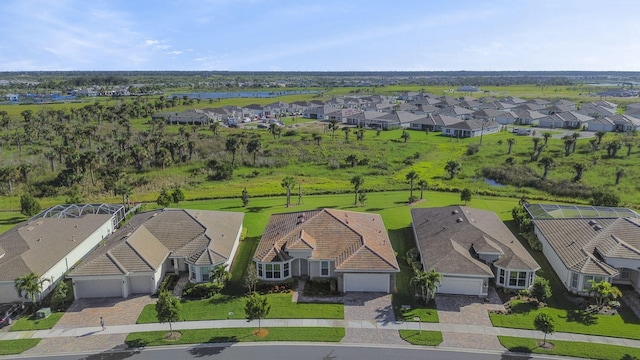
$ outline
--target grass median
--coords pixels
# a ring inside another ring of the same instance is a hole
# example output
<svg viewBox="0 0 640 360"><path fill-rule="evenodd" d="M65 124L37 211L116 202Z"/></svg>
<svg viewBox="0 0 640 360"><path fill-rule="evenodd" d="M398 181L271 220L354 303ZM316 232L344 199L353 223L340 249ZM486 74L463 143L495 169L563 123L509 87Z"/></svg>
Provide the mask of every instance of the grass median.
<svg viewBox="0 0 640 360"><path fill-rule="evenodd" d="M17 320L11 327L10 331L21 331L44 330L51 329L57 323L64 313L62 312L56 312L45 318L41 319L37 319L34 315L28 317L24 317Z"/></svg>
<svg viewBox="0 0 640 360"><path fill-rule="evenodd" d="M399 330L400 337L404 340L413 345L428 346L437 346L443 342L443 334L439 331L431 331L423 330L425 331L407 330Z"/></svg>
<svg viewBox="0 0 640 360"><path fill-rule="evenodd" d="M155 346L179 344L218 343L252 342L269 341L291 341L314 342L340 342L345 335L345 328L293 327L276 327L262 328L267 330L266 336L259 336L255 334L256 328L250 328L226 328L187 330L173 331L180 333L180 337L175 340L167 340L166 336L170 331L137 332L131 333L127 336L125 341L128 346L133 347Z"/></svg>
<svg viewBox="0 0 640 360"><path fill-rule="evenodd" d="M19 354L23 352L36 346L40 341L40 339L19 339L15 340L6 340L0 341L0 355L12 355Z"/></svg>
<svg viewBox="0 0 640 360"><path fill-rule="evenodd" d="M546 340L550 347L544 348L539 345L543 340L535 339L514 337L502 336L498 336L500 343L510 351L522 353L531 353L562 356L566 356L602 360L618 359L625 360L640 359L640 348L627 347L614 345L594 343L576 342L553 340Z"/></svg>

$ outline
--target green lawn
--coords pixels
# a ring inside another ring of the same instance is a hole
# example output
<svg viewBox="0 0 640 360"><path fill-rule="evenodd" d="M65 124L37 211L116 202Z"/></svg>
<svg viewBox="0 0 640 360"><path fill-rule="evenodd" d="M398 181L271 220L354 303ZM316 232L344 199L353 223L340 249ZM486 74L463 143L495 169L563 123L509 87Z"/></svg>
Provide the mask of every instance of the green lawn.
<svg viewBox="0 0 640 360"><path fill-rule="evenodd" d="M0 355L12 355L19 354L29 349L35 347L39 343L41 339L19 339L15 340L6 340L0 341Z"/></svg>
<svg viewBox="0 0 640 360"><path fill-rule="evenodd" d="M549 314L555 320L555 331L562 332L606 336L633 339L640 339L640 322L636 316L631 311L624 308L620 310L619 315L592 315L576 309L564 309L548 307L539 309L533 309L523 302L515 301L512 307L513 313L509 315L503 315L492 313L489 315L494 326L511 328L526 329L535 329L533 324L535 316L542 312Z"/></svg>
<svg viewBox="0 0 640 360"><path fill-rule="evenodd" d="M218 294L211 299L192 301L186 301L182 303L181 319L185 321L212 320L235 319L245 319L246 317L244 310L245 302L245 297L231 296ZM344 308L342 304L293 303L291 300L292 294L268 294L266 296L271 307L270 314L265 318L278 319L310 318L317 319L344 319ZM136 323L153 323L158 322L154 304L145 306Z"/></svg>
<svg viewBox="0 0 640 360"><path fill-rule="evenodd" d="M64 313L60 312L54 312L48 317L44 319L37 319L33 316L20 318L11 327L10 331L21 331L42 330L51 329L58 321Z"/></svg>
<svg viewBox="0 0 640 360"><path fill-rule="evenodd" d="M596 343L572 342L554 340L550 342L555 346L551 349L543 349L537 343L543 339L533 339L502 336L498 336L499 340L503 346L510 351L522 353L531 353L584 358L602 360L634 360L640 358L640 349L636 348Z"/></svg>
<svg viewBox="0 0 640 360"><path fill-rule="evenodd" d="M399 330L400 337L404 340L408 342L413 345L432 346L437 346L443 342L443 337L441 332L437 331L428 331L424 330L419 332L415 330Z"/></svg>
<svg viewBox="0 0 640 360"><path fill-rule="evenodd" d="M275 327L265 328L269 331L266 337L259 337L253 334L256 328L231 328L188 330L180 330L181 335L180 339L171 341L163 339L169 330L167 325L167 331L141 332L130 333L126 338L125 342L131 347L137 347L182 344L212 343L243 342L274 341L293 341L316 342L339 342L345 335L345 328L290 327Z"/></svg>

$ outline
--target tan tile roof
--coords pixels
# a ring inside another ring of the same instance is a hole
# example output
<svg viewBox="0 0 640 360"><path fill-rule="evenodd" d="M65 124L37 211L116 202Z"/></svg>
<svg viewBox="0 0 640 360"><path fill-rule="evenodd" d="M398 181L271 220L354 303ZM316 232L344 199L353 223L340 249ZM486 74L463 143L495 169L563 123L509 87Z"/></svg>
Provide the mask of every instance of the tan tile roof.
<svg viewBox="0 0 640 360"><path fill-rule="evenodd" d="M472 248L479 253L499 254L500 258L493 263L506 269L521 270L536 270L540 267L527 251L498 217L494 212L459 206L449 206L436 208L420 208L411 210L412 224L416 237L416 242L423 257L422 261L426 269L434 269L440 273L451 274L479 275L492 277L493 273L488 265L474 256Z"/></svg>
<svg viewBox="0 0 640 360"><path fill-rule="evenodd" d="M93 252L85 261L70 272L70 276L84 276L118 274L130 272L145 272L158 270L169 255L186 258L187 262L198 265L215 265L229 260L235 239L241 230L244 214L231 212L197 210L166 209L138 214L131 219L128 224L120 229L109 238L106 245Z"/></svg>
<svg viewBox="0 0 640 360"><path fill-rule="evenodd" d="M626 259L640 259L640 225L637 219L623 218L583 218L579 219L534 219L534 224L551 246L565 266L573 271L596 275L612 276L618 274L617 270L604 262L597 256Z"/></svg>
<svg viewBox="0 0 640 360"><path fill-rule="evenodd" d="M333 260L337 271L379 271L398 272L399 268L385 227L380 215L329 209L322 209L305 212L298 212L272 215L254 255L254 260L262 262L279 261L289 259L288 250L302 250L307 249L312 251L311 259L322 259Z"/></svg>
<svg viewBox="0 0 640 360"><path fill-rule="evenodd" d="M101 226L110 220L112 216L105 214L87 214L78 218L38 218L23 222L0 235L0 245L4 250L5 254L0 260L0 281L12 281L16 278L31 272L42 275L78 246Z"/></svg>

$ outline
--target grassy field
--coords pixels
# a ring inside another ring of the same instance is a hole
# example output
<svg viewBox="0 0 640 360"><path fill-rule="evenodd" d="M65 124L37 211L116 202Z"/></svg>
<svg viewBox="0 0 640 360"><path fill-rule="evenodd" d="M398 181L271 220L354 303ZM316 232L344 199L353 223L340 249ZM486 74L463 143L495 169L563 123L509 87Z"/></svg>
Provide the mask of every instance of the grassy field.
<svg viewBox="0 0 640 360"><path fill-rule="evenodd" d="M402 130L378 132L366 129L363 141L356 141L353 130L348 141L343 131L325 132L324 124L315 124L299 118L287 118L285 132L291 131L293 135L274 139L266 130L252 129L245 132L262 135L262 154L257 157L259 163L254 167L252 155L243 150L238 153L238 165L231 180L221 182L207 180L206 163L209 158L230 159L230 154L223 148L227 135L242 132L242 129L223 129L217 138L205 127L196 128L198 141L193 159L186 163L173 164L165 169L147 167L137 172L131 165L125 166L127 180L135 184L130 199L135 202L154 201L162 187L183 186L188 199L200 199L238 197L244 188L253 196L276 196L285 193L280 184L284 176L292 176L300 183L304 194L342 193L351 191L350 179L357 174L365 178L365 189L370 192L408 189L404 176L412 170L428 181L430 189L441 191L456 191L467 187L476 194L492 194L518 198L524 195L534 200L588 203L588 198L558 197L527 187L488 185L479 173L483 167L502 165L510 157L518 164L530 166L540 177L543 170L529 159L533 146L532 137L514 135L508 132L485 136L479 152L473 155L466 154L469 145L478 143L480 139L449 139L438 134L409 130L411 137L406 143L401 139ZM564 143L558 138L552 138L542 155L554 158L557 164L549 173L548 180L571 182L575 174L573 165L584 164L587 169L580 184L594 188L604 188L619 194L624 204L633 207L640 205L640 172L636 165L640 150L637 139L633 136L606 134L602 144L615 139L633 144L629 157L624 148L613 158L607 156L603 145L598 151L591 150L587 137L588 133L582 132L575 153L564 157ZM485 89L493 96L513 95L522 98L559 97L582 101L597 100L586 96L591 90L579 86L542 88L533 85L492 88ZM21 154L13 147L1 147L0 155L8 165L27 161L35 165L30 176L32 185L51 181L54 175L42 153L44 145L24 145ZM343 88L327 90L319 100L360 91L374 91L378 94L397 94L403 91L424 91L439 94L448 91L448 87L391 86L375 89ZM315 95L296 95L292 97L257 99L227 99L210 103L204 101L198 104L177 106L170 111L253 103L264 104L277 101L311 100ZM78 187L85 202L118 202L119 197L103 189L99 178L95 187L86 175ZM30 110L36 113L40 108L68 109L86 106L87 103L4 106L17 125L21 122L21 111ZM0 210L16 211L19 207L18 196L27 188L26 184L15 182L16 192L11 196L5 193L0 199ZM39 199L43 207L66 202L68 190L62 188L57 195L48 195ZM461 162L462 172L450 180L443 167L450 160ZM130 121L132 130L140 132L149 130L148 119L138 118ZM615 184L615 172L619 167L627 170L620 184ZM345 161L349 155L356 155L360 164L353 167ZM176 135L181 127L169 124L166 133ZM324 137L318 146L312 139L312 133L319 133ZM506 143L511 137L517 141L509 155ZM107 136L111 130L107 127L102 135ZM111 99L111 105L120 101ZM449 96L467 95L454 93Z"/></svg>
<svg viewBox="0 0 640 360"><path fill-rule="evenodd" d="M169 332L168 326L166 331L142 332L131 333L127 335L125 342L129 347L139 347L183 344L216 343L253 342L268 341L293 341L316 342L339 342L345 335L345 330L341 328L288 327L273 327L267 328L268 334L264 337L259 337L254 334L255 328L226 328L194 330L180 330L181 337L177 340L166 340L165 335Z"/></svg>
<svg viewBox="0 0 640 360"><path fill-rule="evenodd" d="M550 355L574 357L602 360L632 360L640 358L640 349L631 347L627 347L605 344L577 342L573 342L554 340L546 340L554 346L549 349L540 347L539 344L543 340L502 336L498 336L500 343L510 351L520 353L530 353Z"/></svg>
<svg viewBox="0 0 640 360"><path fill-rule="evenodd" d="M39 343L41 339L19 339L15 340L6 340L0 341L0 355L12 355L19 354L25 351L34 347Z"/></svg>
<svg viewBox="0 0 640 360"><path fill-rule="evenodd" d="M185 301L182 303L181 320L186 321L212 320L235 319L246 319L244 308L246 301L244 297L222 295L218 294L212 298L198 301ZM291 302L291 294L267 294L266 297L271 309L269 313L265 318L274 319L312 318L317 319L343 319L344 315L343 304L335 304L297 303ZM151 323L158 322L157 315L154 304L145 306L136 323Z"/></svg>

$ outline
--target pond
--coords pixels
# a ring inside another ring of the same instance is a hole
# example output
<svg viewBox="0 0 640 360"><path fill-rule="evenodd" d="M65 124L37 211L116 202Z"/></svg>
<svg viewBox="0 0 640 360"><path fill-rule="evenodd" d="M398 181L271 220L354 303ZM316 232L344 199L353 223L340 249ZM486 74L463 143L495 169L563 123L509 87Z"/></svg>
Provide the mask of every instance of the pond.
<svg viewBox="0 0 640 360"><path fill-rule="evenodd" d="M503 187L506 185L497 182L494 180L486 178L484 178L484 182L491 186L498 187Z"/></svg>
<svg viewBox="0 0 640 360"><path fill-rule="evenodd" d="M288 95L307 94L313 94L318 93L318 91L312 90L299 90L295 91L254 91L232 92L204 92L182 93L169 94L169 99L175 96L179 98L186 96L191 99L212 99L235 98L268 98Z"/></svg>

